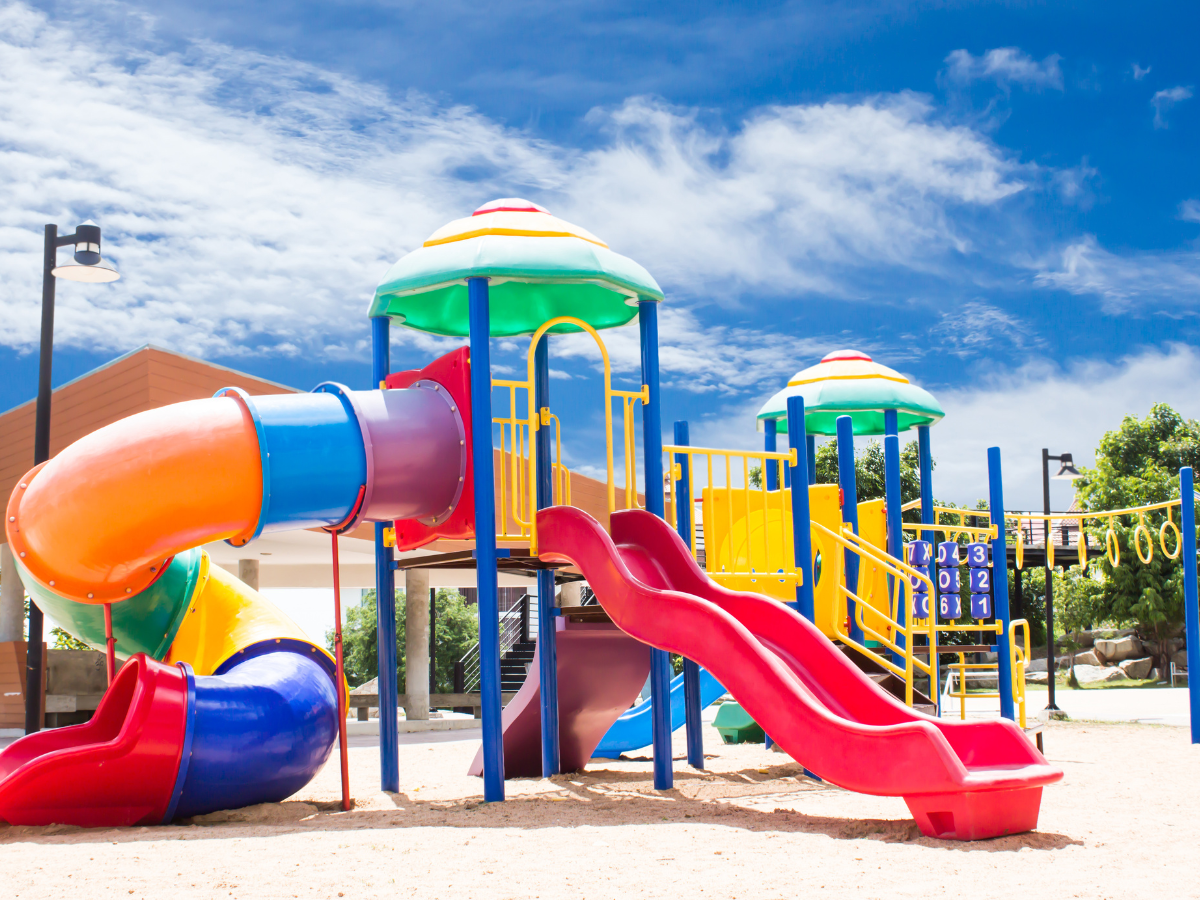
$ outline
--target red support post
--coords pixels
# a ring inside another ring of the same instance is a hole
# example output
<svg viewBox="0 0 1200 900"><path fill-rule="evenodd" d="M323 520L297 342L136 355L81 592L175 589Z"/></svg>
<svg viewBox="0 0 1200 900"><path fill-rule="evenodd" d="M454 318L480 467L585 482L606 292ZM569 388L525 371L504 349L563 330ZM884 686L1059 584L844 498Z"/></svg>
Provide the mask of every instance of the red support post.
<svg viewBox="0 0 1200 900"><path fill-rule="evenodd" d="M346 709L347 702L344 669L342 623L340 591L340 573L338 543L339 532L332 528L332 561L335 616L335 645L337 705L342 794L342 807L345 812L351 809L348 767L348 751Z"/></svg>

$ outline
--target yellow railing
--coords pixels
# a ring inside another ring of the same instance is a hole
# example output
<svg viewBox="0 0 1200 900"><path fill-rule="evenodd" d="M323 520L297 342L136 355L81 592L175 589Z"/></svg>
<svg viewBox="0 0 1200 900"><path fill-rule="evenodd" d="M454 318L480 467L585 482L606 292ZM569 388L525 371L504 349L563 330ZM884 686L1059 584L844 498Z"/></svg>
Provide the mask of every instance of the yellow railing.
<svg viewBox="0 0 1200 900"><path fill-rule="evenodd" d="M890 556L886 552L863 540L846 525L840 534L814 521L812 525L814 537L820 536L837 549L823 558L822 567L829 565L841 596L855 607L855 621L864 634L904 660L903 669L885 655L854 640L847 634L840 635L839 640L876 662L883 668L905 681L905 704L913 706L914 674L921 672L933 678L936 671L936 657L926 663L917 658L914 637L928 633L928 627L906 617L907 625L899 624L898 609L911 609L913 591L912 578L924 584L928 592L934 587L924 572ZM846 587L844 576L845 554L847 550L882 569L890 578L891 594L887 599L887 616L872 603L876 579L869 579L870 590L862 596ZM896 638L905 637L901 647Z"/></svg>
<svg viewBox="0 0 1200 900"><path fill-rule="evenodd" d="M498 540L529 541L530 554L537 554L536 433L540 428L555 425L555 457L551 464L554 475L554 504L570 504L570 474L562 463L560 422L548 407L537 409L535 390L535 352L539 341L552 327L568 323L591 335L602 356L605 413L607 504L610 513L617 509L614 457L613 400L620 400L623 405L623 446L626 508L637 507L635 417L636 402L649 403L649 388L645 385L637 392L614 390L611 383L611 361L607 350L597 331L582 320L567 315L547 320L532 336L527 357L527 377L525 381L493 379L493 388L508 388L508 416L493 417L492 424L500 426L501 463L498 481ZM525 402L519 403L518 392L524 390ZM517 414L523 406L525 415Z"/></svg>
<svg viewBox="0 0 1200 900"><path fill-rule="evenodd" d="M1018 710L1018 720L1021 727L1026 728L1026 666L1030 656L1029 627L1027 620L1017 619L1010 622L1009 635L1010 672L1012 683L1013 700ZM958 672L958 691L950 691L945 695L960 701L960 719L966 720L967 673L975 671L997 671L997 692L980 691L971 693L972 698L999 698L999 663L965 663L965 652L958 652L958 662L949 664L946 668ZM1023 628L1023 646L1016 641L1017 628Z"/></svg>
<svg viewBox="0 0 1200 900"><path fill-rule="evenodd" d="M665 471L670 473L667 501L667 520L677 528L678 518L676 483L681 479L681 464L675 461L676 454L686 455L688 460L688 496L696 500L703 498L696 493L698 468L703 478L700 491L707 489L715 502L717 494L722 498L729 545L730 570L708 571L709 576L728 587L743 587L757 580L768 579L800 584L800 577L784 544L791 522L786 520L785 493L781 490L769 491L765 489L767 465L775 465L779 484L783 485L783 466L796 463L796 452L745 451L686 446L664 445ZM753 562L757 543L762 543L764 571L757 571ZM735 546L735 523L745 525L745 546ZM752 462L760 463L759 475L763 480L757 488L752 485ZM688 541L694 557L699 562L697 542L694 538L694 514L692 539ZM716 516L714 501L705 508L706 513ZM712 531L705 521L706 542ZM761 537L756 540L756 528L761 525ZM741 487L733 486L739 476ZM723 487L716 484L723 478ZM735 512L735 506L744 508Z"/></svg>
<svg viewBox="0 0 1200 900"><path fill-rule="evenodd" d="M997 536L995 527L990 524L990 513L985 510L972 510L935 506L933 509L935 522L930 524L904 522L901 526L902 530L916 533L930 531L942 533L947 541L956 541L959 536L967 536L972 542L981 542L993 539ZM966 524L966 516L988 520L989 524L983 526ZM916 499L901 505L901 512L920 507L920 499ZM957 515L960 521L947 523L942 521L942 515Z"/></svg>
<svg viewBox="0 0 1200 900"><path fill-rule="evenodd" d="M1120 547L1114 524L1116 517L1138 515L1138 523L1133 532L1134 549L1143 564L1150 564L1154 555L1154 540L1146 523L1146 513L1166 509L1167 517L1158 530L1158 544L1163 554L1170 559L1178 558L1181 547L1181 535L1179 527L1173 520L1174 509L1181 506L1181 499L1176 499L1129 508L1091 512L1080 511L1052 514L1023 513L1006 515L1006 519L1017 521L1015 541L1015 562L1018 569L1024 569L1024 536L1019 522L1036 520L1043 522L1043 534L1049 536L1053 520L1075 519L1080 522L1080 535L1077 547L1080 569L1085 572L1088 562L1088 546L1087 535L1082 523L1088 519L1107 521L1108 527L1105 534L1105 552L1112 567L1120 566ZM1055 546L1048 536L1045 541L1046 567L1054 568ZM1167 530L1174 531L1175 549L1173 553L1167 549ZM1147 552L1142 553L1143 541Z"/></svg>

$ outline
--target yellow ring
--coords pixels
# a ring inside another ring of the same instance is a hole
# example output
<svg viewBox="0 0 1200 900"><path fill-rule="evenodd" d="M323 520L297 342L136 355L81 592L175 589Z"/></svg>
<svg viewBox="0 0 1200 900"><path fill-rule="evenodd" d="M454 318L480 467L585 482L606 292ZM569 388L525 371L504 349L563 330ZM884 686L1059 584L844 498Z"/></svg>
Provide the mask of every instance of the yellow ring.
<svg viewBox="0 0 1200 900"><path fill-rule="evenodd" d="M1168 559L1178 559L1181 551L1182 541L1180 529L1169 519L1162 524L1159 534L1161 550ZM1168 527L1174 531L1177 543L1175 554L1168 552L1165 542L1165 537Z"/></svg>
<svg viewBox="0 0 1200 900"><path fill-rule="evenodd" d="M1135 551L1142 562L1147 565L1153 560L1153 541L1143 522L1140 520L1134 531L1133 540ZM1147 542L1149 551L1148 555L1143 555L1141 551L1140 536L1145 538Z"/></svg>
<svg viewBox="0 0 1200 900"><path fill-rule="evenodd" d="M1024 548L1023 534L1018 521L1018 526L1016 532L1015 565L1016 569L1023 570Z"/></svg>
<svg viewBox="0 0 1200 900"><path fill-rule="evenodd" d="M1077 547L1077 551L1080 569L1081 573L1085 572L1088 564L1087 549L1087 534L1083 527L1082 518L1080 524L1079 539Z"/></svg>
<svg viewBox="0 0 1200 900"><path fill-rule="evenodd" d="M1120 552L1116 534L1110 522L1110 527L1106 533L1105 542L1107 555L1110 563L1114 568L1120 566Z"/></svg>

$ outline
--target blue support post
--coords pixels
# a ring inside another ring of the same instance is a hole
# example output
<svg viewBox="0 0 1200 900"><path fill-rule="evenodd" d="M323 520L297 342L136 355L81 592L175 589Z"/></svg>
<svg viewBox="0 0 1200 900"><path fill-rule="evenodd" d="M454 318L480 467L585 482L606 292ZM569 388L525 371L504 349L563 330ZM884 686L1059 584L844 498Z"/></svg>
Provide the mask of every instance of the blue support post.
<svg viewBox="0 0 1200 900"><path fill-rule="evenodd" d="M1010 611L1008 591L1005 519L1000 448L991 446L988 451L989 501L990 521L997 526L997 536L992 542L993 575L992 580L995 618L1002 623L1002 631L997 637L998 674L1001 716L1011 720L1015 718L1009 638Z"/></svg>
<svg viewBox="0 0 1200 900"><path fill-rule="evenodd" d="M702 735L700 669L697 663L686 658L683 665L684 683L684 703L688 762L694 769L704 769L703 735ZM693 548L691 483L690 478L690 459L687 453L676 453L675 462L680 468L680 477L674 482L674 489L677 532L689 549ZM687 446L691 443L687 421L675 421L674 426L674 441L677 446Z"/></svg>
<svg viewBox="0 0 1200 900"><path fill-rule="evenodd" d="M553 570L544 569L537 572L538 598L538 643L543 777L550 777L560 772L559 707L558 698L555 601L555 576ZM551 451L551 429L546 426L539 426L536 436L537 507L543 509L553 505L553 477ZM535 403L540 418L542 409L548 409L550 401L548 355L549 334L542 336L535 350Z"/></svg>
<svg viewBox="0 0 1200 900"><path fill-rule="evenodd" d="M375 523L375 547L377 622L377 644L380 743L380 775L382 791L399 792L398 760L398 673L395 606L394 571L391 566L393 555L384 538L386 523ZM390 372L390 318L374 316L371 320L372 334L372 387L378 388Z"/></svg>
<svg viewBox="0 0 1200 900"><path fill-rule="evenodd" d="M887 522L887 550L893 558L903 561L904 555L901 508L902 503L901 488L900 453L897 410L885 410L884 456L885 460L885 503ZM906 593L902 588L895 612L897 624L903 629L907 619L907 604ZM894 576L888 575L889 597L896 597ZM906 639L903 634L897 633L896 644L903 649L906 645ZM893 651L892 658L897 665L903 665L904 656Z"/></svg>
<svg viewBox="0 0 1200 900"><path fill-rule="evenodd" d="M796 449L797 459L791 482L791 498L794 558L803 583L797 588L796 607L799 613L811 622L815 620L814 583L811 536L810 501L808 486L800 475L809 469L809 443L805 438L805 424L804 401L802 397L794 396L787 399L787 414L789 446Z"/></svg>
<svg viewBox="0 0 1200 900"><path fill-rule="evenodd" d="M1185 467L1180 470L1181 509L1180 519L1181 541L1180 563L1183 567L1186 641L1191 738L1193 744L1200 743L1200 687L1197 687L1196 676L1200 671L1200 607L1198 603L1194 477L1192 467Z"/></svg>
<svg viewBox="0 0 1200 900"><path fill-rule="evenodd" d="M838 417L836 421L838 452L839 483L842 493L842 522L849 524L854 534L859 534L853 425L852 418L847 415ZM858 589L859 559L855 552L844 550L846 588L855 595ZM847 609L849 621L849 638L861 645L864 640L864 635L857 622L855 601L847 598Z"/></svg>
<svg viewBox="0 0 1200 900"><path fill-rule="evenodd" d="M643 406L643 462L645 477L646 511L663 518L664 514L662 443L660 411L657 302L642 300L639 304L639 319L643 384L648 386L649 400ZM672 733L670 690L671 672L669 653L652 648L650 677L651 689L654 774L654 787L659 790L670 789L673 785L671 737Z"/></svg>
<svg viewBox="0 0 1200 900"><path fill-rule="evenodd" d="M920 482L921 516L922 524L936 524L932 486L932 463L929 426L918 426L918 447ZM922 540L932 543L936 542L935 532L931 531L922 531Z"/></svg>
<svg viewBox="0 0 1200 900"><path fill-rule="evenodd" d="M809 434L806 438L807 452L807 464L808 484L813 485L817 483L816 464L816 449L815 436Z"/></svg>
<svg viewBox="0 0 1200 900"><path fill-rule="evenodd" d="M498 586L491 396L489 291L487 278L468 278L472 430L473 475L475 488L475 524L480 660L480 678L485 801L504 801L504 772L501 688L500 684Z"/></svg>
<svg viewBox="0 0 1200 900"><path fill-rule="evenodd" d="M777 452L777 422L773 419L766 419L764 423L764 451L772 453ZM766 490L770 491L779 490L778 468L775 460L764 460L764 482Z"/></svg>

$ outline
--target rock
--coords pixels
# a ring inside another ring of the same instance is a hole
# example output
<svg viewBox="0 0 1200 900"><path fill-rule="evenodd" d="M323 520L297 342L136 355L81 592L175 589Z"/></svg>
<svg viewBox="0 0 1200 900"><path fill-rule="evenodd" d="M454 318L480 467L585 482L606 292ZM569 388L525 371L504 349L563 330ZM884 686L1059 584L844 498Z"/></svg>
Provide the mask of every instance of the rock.
<svg viewBox="0 0 1200 900"><path fill-rule="evenodd" d="M1183 649L1185 645L1185 639L1176 637L1178 638L1170 638L1164 642L1165 647L1165 651L1169 656Z"/></svg>
<svg viewBox="0 0 1200 900"><path fill-rule="evenodd" d="M1187 656L1186 651L1181 649L1173 654L1170 660L1176 667L1176 669L1183 669L1187 667Z"/></svg>
<svg viewBox="0 0 1200 900"><path fill-rule="evenodd" d="M1138 680L1148 678L1153 668L1153 659L1149 657L1138 659L1132 659L1124 661L1119 665L1119 669L1130 679Z"/></svg>
<svg viewBox="0 0 1200 900"><path fill-rule="evenodd" d="M1029 661L1026 669L1027 673L1035 673L1033 672L1045 673L1047 670L1046 660L1043 658L1039 659L1034 659Z"/></svg>
<svg viewBox="0 0 1200 900"><path fill-rule="evenodd" d="M1127 680L1126 675L1118 668L1087 665L1081 665L1077 663L1074 670L1077 681L1081 684L1107 683L1116 681Z"/></svg>
<svg viewBox="0 0 1200 900"><path fill-rule="evenodd" d="M1091 631L1080 631L1066 634L1066 638L1080 648L1091 648L1094 644L1095 636L1095 632Z"/></svg>
<svg viewBox="0 0 1200 900"><path fill-rule="evenodd" d="M1162 681L1162 676L1158 668L1152 668L1148 676L1147 677L1152 679L1156 681Z"/></svg>
<svg viewBox="0 0 1200 900"><path fill-rule="evenodd" d="M1109 662L1119 662L1140 657L1142 651L1140 641L1136 638L1129 635L1112 639L1102 639L1095 642L1095 649Z"/></svg>
<svg viewBox="0 0 1200 900"><path fill-rule="evenodd" d="M1094 650L1089 650L1075 656L1075 664L1077 668L1080 666L1099 667L1103 667L1103 661Z"/></svg>
<svg viewBox="0 0 1200 900"><path fill-rule="evenodd" d="M1043 670L1041 671L1027 671L1026 676L1026 683L1031 684L1048 684L1048 674Z"/></svg>

